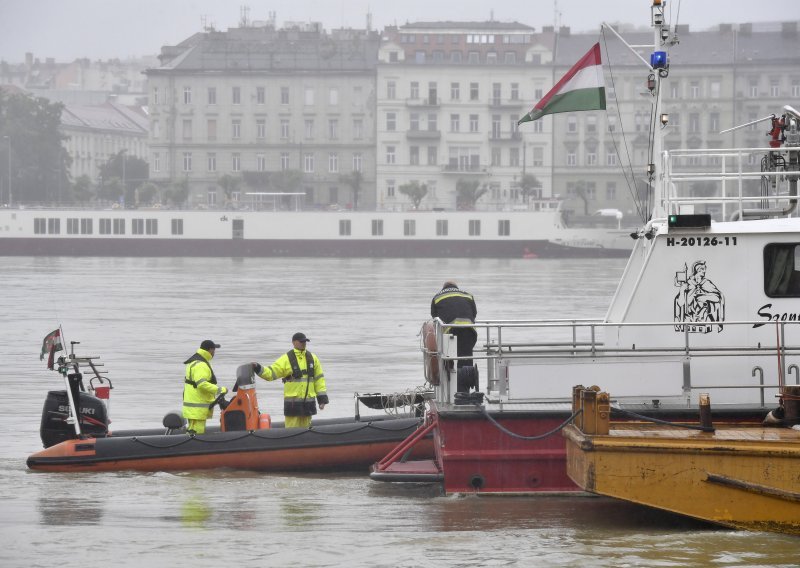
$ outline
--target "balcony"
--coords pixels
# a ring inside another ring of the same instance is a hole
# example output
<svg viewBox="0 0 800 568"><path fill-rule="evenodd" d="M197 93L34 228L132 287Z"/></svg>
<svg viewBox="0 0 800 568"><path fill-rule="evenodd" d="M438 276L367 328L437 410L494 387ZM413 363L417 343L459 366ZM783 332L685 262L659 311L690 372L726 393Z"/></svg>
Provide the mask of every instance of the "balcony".
<svg viewBox="0 0 800 568"><path fill-rule="evenodd" d="M522 140L522 133L518 131L512 132L495 132L489 133L489 142L518 142Z"/></svg>
<svg viewBox="0 0 800 568"><path fill-rule="evenodd" d="M427 97L411 99L406 99L406 106L414 108L438 108L441 103L441 99L434 97L431 96Z"/></svg>
<svg viewBox="0 0 800 568"><path fill-rule="evenodd" d="M439 140L441 137L441 132L438 130L420 130L417 129L413 130L408 130L406 133L406 138L410 140Z"/></svg>
<svg viewBox="0 0 800 568"><path fill-rule="evenodd" d="M487 168L485 165L475 164L452 164L443 165L442 170L444 174L469 175L483 175L487 173Z"/></svg>
<svg viewBox="0 0 800 568"><path fill-rule="evenodd" d="M524 104L523 100L517 99L513 99L491 98L489 101L489 107L492 109L520 109Z"/></svg>

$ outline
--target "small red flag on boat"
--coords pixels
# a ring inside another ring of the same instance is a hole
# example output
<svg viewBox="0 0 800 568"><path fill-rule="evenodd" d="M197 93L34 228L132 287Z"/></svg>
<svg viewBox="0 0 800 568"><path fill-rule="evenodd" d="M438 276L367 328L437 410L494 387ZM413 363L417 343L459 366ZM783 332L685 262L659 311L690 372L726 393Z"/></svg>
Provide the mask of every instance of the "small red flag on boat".
<svg viewBox="0 0 800 568"><path fill-rule="evenodd" d="M62 351L63 347L61 339L61 332L59 328L50 333L44 338L40 355L40 360L43 360L45 354L49 354L48 361L48 369L54 369L54 355L56 351Z"/></svg>

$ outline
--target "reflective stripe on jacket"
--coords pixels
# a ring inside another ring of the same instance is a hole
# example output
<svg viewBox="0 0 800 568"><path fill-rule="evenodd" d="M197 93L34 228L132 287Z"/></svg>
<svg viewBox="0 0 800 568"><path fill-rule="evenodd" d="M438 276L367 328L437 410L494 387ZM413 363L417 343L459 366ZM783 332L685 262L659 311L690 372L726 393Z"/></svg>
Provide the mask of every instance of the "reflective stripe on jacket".
<svg viewBox="0 0 800 568"><path fill-rule="evenodd" d="M263 368L259 376L268 381L279 379L284 380L284 416L307 416L317 414L316 403L326 404L329 402L328 398L324 373L320 362L316 355L306 350L293 349L280 357L271 365ZM290 354L295 357L301 376L294 377L290 358ZM313 362L314 377L308 378L307 359L309 354Z"/></svg>
<svg viewBox="0 0 800 568"><path fill-rule="evenodd" d="M445 323L469 324L474 322L477 315L477 310L473 295L454 287L443 288L443 289L434 296L431 302L431 317L438 317ZM449 328L444 330L449 333Z"/></svg>
<svg viewBox="0 0 800 568"><path fill-rule="evenodd" d="M210 363L212 356L209 352L199 348L195 355L189 358L186 363L183 399L183 416L188 419L205 420L213 416L213 409L211 405L222 392L222 387L218 387Z"/></svg>

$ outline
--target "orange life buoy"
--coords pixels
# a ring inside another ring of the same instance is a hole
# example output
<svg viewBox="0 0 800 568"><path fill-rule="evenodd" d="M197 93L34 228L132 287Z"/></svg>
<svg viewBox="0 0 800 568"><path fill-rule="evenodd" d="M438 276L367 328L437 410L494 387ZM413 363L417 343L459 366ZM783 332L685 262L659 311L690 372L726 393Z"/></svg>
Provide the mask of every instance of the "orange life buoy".
<svg viewBox="0 0 800 568"><path fill-rule="evenodd" d="M431 385L436 386L440 384L438 348L436 341L435 327L433 321L426 321L423 325L423 348L424 360L425 378Z"/></svg>

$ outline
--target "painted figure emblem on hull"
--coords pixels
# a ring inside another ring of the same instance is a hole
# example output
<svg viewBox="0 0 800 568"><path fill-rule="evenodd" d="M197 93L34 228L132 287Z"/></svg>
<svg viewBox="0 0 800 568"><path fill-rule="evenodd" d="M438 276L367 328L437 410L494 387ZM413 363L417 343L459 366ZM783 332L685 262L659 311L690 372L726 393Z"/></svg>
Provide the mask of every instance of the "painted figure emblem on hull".
<svg viewBox="0 0 800 568"><path fill-rule="evenodd" d="M710 333L716 325L718 333L724 329L722 323L725 318L725 305L724 296L713 282L706 277L706 261L698 260L693 263L690 271L685 263L683 271L676 271L674 285L680 289L674 299L674 312L675 330L681 332L687 331L691 333Z"/></svg>

